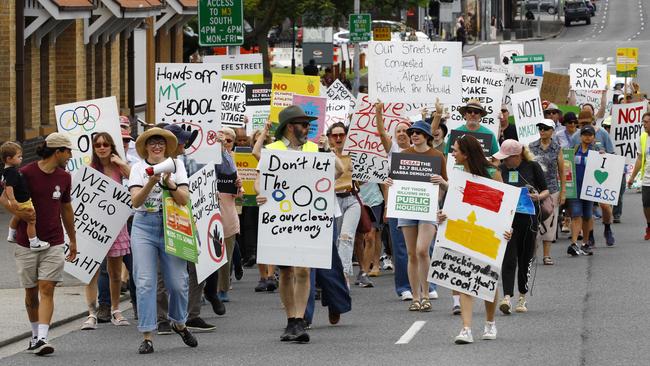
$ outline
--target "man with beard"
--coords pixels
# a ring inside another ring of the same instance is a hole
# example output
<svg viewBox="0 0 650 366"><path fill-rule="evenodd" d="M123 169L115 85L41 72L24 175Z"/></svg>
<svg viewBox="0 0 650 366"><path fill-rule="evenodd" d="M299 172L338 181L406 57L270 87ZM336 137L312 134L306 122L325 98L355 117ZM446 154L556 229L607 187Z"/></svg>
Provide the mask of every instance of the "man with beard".
<svg viewBox="0 0 650 366"><path fill-rule="evenodd" d="M465 124L455 129L455 130L463 132L471 132L487 134L491 136L492 142L490 150L485 156L491 156L499 151L499 145L496 137L492 131L480 124L481 118L488 114L487 113L479 101L475 99L470 99L465 106L459 108L459 113L465 118ZM449 151L449 145L452 141L448 139L448 147L444 150Z"/></svg>

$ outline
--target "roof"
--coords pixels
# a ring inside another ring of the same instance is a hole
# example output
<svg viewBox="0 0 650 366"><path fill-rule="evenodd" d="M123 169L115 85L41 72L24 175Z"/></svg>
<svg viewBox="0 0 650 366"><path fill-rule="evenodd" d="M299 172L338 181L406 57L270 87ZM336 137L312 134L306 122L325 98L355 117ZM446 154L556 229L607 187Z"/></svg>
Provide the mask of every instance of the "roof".
<svg viewBox="0 0 650 366"><path fill-rule="evenodd" d="M61 10L91 10L95 8L95 6L92 0L52 0L59 8Z"/></svg>
<svg viewBox="0 0 650 366"><path fill-rule="evenodd" d="M124 11L136 11L150 9L154 9L162 7L162 4L160 0L113 0L117 2Z"/></svg>
<svg viewBox="0 0 650 366"><path fill-rule="evenodd" d="M181 5L186 9L197 9L197 6L198 0L178 0Z"/></svg>

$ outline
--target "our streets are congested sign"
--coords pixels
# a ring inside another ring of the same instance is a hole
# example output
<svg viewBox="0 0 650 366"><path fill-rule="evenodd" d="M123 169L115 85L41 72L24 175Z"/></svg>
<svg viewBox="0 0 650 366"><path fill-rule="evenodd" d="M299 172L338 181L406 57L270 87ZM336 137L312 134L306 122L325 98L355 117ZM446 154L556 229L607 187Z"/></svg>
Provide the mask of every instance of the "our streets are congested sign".
<svg viewBox="0 0 650 366"><path fill-rule="evenodd" d="M243 8L243 0L198 0L198 14L199 44L203 46L243 45L244 41Z"/></svg>

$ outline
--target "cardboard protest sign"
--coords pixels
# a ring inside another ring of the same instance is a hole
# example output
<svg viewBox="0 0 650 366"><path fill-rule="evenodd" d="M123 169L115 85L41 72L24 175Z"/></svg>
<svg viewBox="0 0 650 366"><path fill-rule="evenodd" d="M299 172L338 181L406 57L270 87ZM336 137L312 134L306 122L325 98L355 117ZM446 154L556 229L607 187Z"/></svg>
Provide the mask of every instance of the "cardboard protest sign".
<svg viewBox="0 0 650 366"><path fill-rule="evenodd" d="M639 148L638 144L640 137L644 130L643 128L642 115L647 112L648 103L644 102L636 102L638 103L618 104L614 105L612 111L612 115L610 135L614 144L616 153L626 157L626 161L629 163L635 160L639 154L638 150Z"/></svg>
<svg viewBox="0 0 650 366"><path fill-rule="evenodd" d="M190 199L192 210L192 217L195 224L197 240L200 250L196 264L197 280L200 283L217 270L228 261L226 251L224 240L222 219L220 212L215 168L214 170L214 164L208 164L189 178Z"/></svg>
<svg viewBox="0 0 650 366"><path fill-rule="evenodd" d="M520 193L520 188L464 172L454 168L449 173L449 185L443 211L447 216L447 220L440 224L436 240L436 247L444 247L481 260L494 267L500 268L506 250L507 242L503 237L503 233L510 230Z"/></svg>
<svg viewBox="0 0 650 366"><path fill-rule="evenodd" d="M562 154L564 162L564 170L565 180L566 194L565 199L573 199L577 198L577 189L576 176L574 156L575 156L575 151L572 149L562 149Z"/></svg>
<svg viewBox="0 0 650 366"><path fill-rule="evenodd" d="M185 155L199 163L206 164L210 162L221 163L221 146L217 138L217 132L221 130L220 112L221 106L221 74L217 64L207 64L157 63L155 74L156 106L156 121L181 125L185 130L198 131L197 137L189 148L185 148Z"/></svg>
<svg viewBox="0 0 650 366"><path fill-rule="evenodd" d="M541 87L543 78L542 77L526 75L507 74L505 84L503 98L503 102L507 107L511 115L513 112L511 101L511 95L517 93L527 90L531 89L535 89L539 90Z"/></svg>
<svg viewBox="0 0 650 366"><path fill-rule="evenodd" d="M369 42L367 52L369 72L368 77L368 93L371 100L380 100L388 102L417 103L431 103L434 94L444 104L459 104L461 100L461 85L462 59L461 44L457 42L401 42Z"/></svg>
<svg viewBox="0 0 650 366"><path fill-rule="evenodd" d="M318 143L319 138L324 134L324 130L326 115L327 98L323 97L314 97L310 96L294 95L292 104L301 106L305 113L307 115L311 117L319 117L315 120L311 121L309 128L308 137L310 141Z"/></svg>
<svg viewBox="0 0 650 366"><path fill-rule="evenodd" d="M587 158L582 187L580 194L580 199L584 200L613 205L617 204L620 191L621 179L623 179L623 175L625 164L625 157L612 154L601 154L595 151L589 151Z"/></svg>
<svg viewBox="0 0 650 366"><path fill-rule="evenodd" d="M337 79L327 88L326 93L328 100L348 100L350 103L350 110L354 110L356 107L356 99L354 96L345 86L340 80Z"/></svg>
<svg viewBox="0 0 650 366"><path fill-rule="evenodd" d="M543 75L543 80L540 91L540 96L542 100L546 100L558 104L566 104L569 92L570 91L569 76L545 71Z"/></svg>
<svg viewBox="0 0 650 366"><path fill-rule="evenodd" d="M119 122L119 114L115 96L103 98L77 102L55 106L55 111L57 127L58 132L65 134L70 140L75 148L72 152L72 158L68 161L67 170L72 173L91 163L92 155L92 135L99 132L106 132L110 134L114 141L118 142L122 140ZM118 153L122 158L126 158L122 143L116 143L115 146Z"/></svg>
<svg viewBox="0 0 650 366"><path fill-rule="evenodd" d="M256 169L257 167L258 161L252 153L253 152L239 152L236 147L234 159L237 167L237 172L242 181L242 186L244 193L240 203L244 206L257 206L256 199L257 194L254 188L254 183L257 173Z"/></svg>
<svg viewBox="0 0 650 366"><path fill-rule="evenodd" d="M84 283L89 283L100 266L118 235L124 226L132 210L130 194L126 188L109 177L88 166L84 165L77 169L73 179L71 193L77 244L77 257L73 262L65 261L64 270ZM67 243L64 249L66 256L69 248Z"/></svg>
<svg viewBox="0 0 650 366"><path fill-rule="evenodd" d="M234 128L239 128L244 127L247 107L246 100L246 86L247 82L232 80L224 80L222 81L221 96L221 121L223 126Z"/></svg>
<svg viewBox="0 0 650 366"><path fill-rule="evenodd" d="M483 71L463 70L462 77L462 100L461 104L451 106L450 117L446 122L449 129L454 129L462 126L465 122L463 117L458 110L463 106L471 99L479 100L488 113L486 116L481 118L481 124L493 132L497 137L499 132L499 117L502 101L506 75L501 73L495 73Z"/></svg>
<svg viewBox="0 0 650 366"><path fill-rule="evenodd" d="M247 134L250 135L255 131L259 129L263 129L266 122L269 116L271 99L271 84L248 84L246 87L246 110L245 114L248 120L247 129Z"/></svg>
<svg viewBox="0 0 650 366"><path fill-rule="evenodd" d="M349 101L345 100L337 100L327 99L326 112L325 124L324 129L326 130L333 124L339 122L349 126L350 106Z"/></svg>
<svg viewBox="0 0 650 366"><path fill-rule="evenodd" d="M436 174L439 175L441 174L442 161L441 157L418 154L393 153L391 157L391 170L390 177L394 180L403 180L425 182L429 182L432 175Z"/></svg>
<svg viewBox="0 0 650 366"><path fill-rule="evenodd" d="M260 206L257 259L258 263L326 269L331 268L332 243L335 203L334 187L335 177L335 158L333 154L321 153L310 153L264 149L258 166L260 173L260 195L267 197L267 202Z"/></svg>
<svg viewBox="0 0 650 366"><path fill-rule="evenodd" d="M527 145L539 139L539 133L537 125L544 118L539 93L537 89L532 89L511 95L513 112L517 131L518 141L524 145Z"/></svg>
<svg viewBox="0 0 650 366"><path fill-rule="evenodd" d="M223 79L238 80L243 80L258 84L264 82L263 71L263 65L262 54L256 54L224 55L207 55L203 57L203 63L216 63L220 64L220 68Z"/></svg>
<svg viewBox="0 0 650 366"><path fill-rule="evenodd" d="M571 88L574 90L607 90L607 64L570 64L569 71Z"/></svg>
<svg viewBox="0 0 650 366"><path fill-rule="evenodd" d="M196 230L194 225L191 207L192 202L188 202L184 207L176 203L168 190L163 190L162 204L163 212L164 240L166 253L194 263L198 263L198 244L196 238Z"/></svg>
<svg viewBox="0 0 650 366"><path fill-rule="evenodd" d="M280 111L286 107L292 105L294 94L309 96L320 96L320 78L317 76L310 76L274 73L272 79L271 104L269 119L275 123L279 123L278 116Z"/></svg>
<svg viewBox="0 0 650 366"><path fill-rule="evenodd" d="M449 157L451 154L451 149L453 146L456 139L463 135L470 135L474 137L478 140L482 147L485 156L489 156L492 148L492 144L493 140L492 135L484 133L473 132L469 131L451 130L449 133L448 141L449 141L447 153Z"/></svg>
<svg viewBox="0 0 650 366"><path fill-rule="evenodd" d="M429 182L402 180L394 180L392 185L389 187L387 201L386 216L392 218L402 218L433 221L437 212L438 204L439 186Z"/></svg>

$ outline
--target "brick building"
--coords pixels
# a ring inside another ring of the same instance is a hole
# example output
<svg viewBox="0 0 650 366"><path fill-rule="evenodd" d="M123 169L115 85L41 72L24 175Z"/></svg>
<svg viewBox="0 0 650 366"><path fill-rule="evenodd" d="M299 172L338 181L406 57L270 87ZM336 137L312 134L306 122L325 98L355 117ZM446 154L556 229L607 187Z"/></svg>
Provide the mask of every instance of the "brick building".
<svg viewBox="0 0 650 366"><path fill-rule="evenodd" d="M0 141L18 140L24 143L28 161L32 145L41 141L44 136L57 130L54 112L54 105L115 95L121 114L130 115L153 116L153 75L155 62L182 62L183 38L183 27L196 13L196 0L12 0L0 2L0 111ZM152 100L147 111L146 100Z"/></svg>

